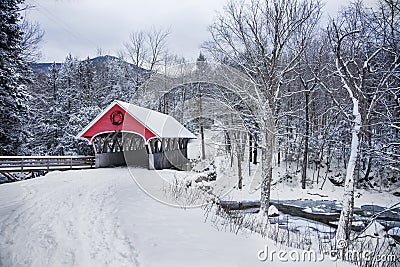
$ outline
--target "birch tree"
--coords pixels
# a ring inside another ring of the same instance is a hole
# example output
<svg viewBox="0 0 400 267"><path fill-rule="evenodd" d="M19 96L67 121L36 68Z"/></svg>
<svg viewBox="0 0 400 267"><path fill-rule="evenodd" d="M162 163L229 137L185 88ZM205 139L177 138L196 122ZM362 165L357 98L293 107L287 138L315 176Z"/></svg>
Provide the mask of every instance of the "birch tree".
<svg viewBox="0 0 400 267"><path fill-rule="evenodd" d="M347 8L342 11L339 18L331 22L328 28L328 35L334 52L335 70L334 74L338 76L342 86L352 104L352 116L346 115L352 120L351 139L351 149L346 171L343 205L336 235L336 240L349 240L351 228L354 205L355 178L354 171L356 166L362 140L371 137L371 124L378 101L386 91L388 81L393 78L400 66L398 50L393 42L393 28L387 24L381 15L385 7L390 1L381 1L380 10L376 11L367 8L360 2L353 3ZM389 16L398 16L399 9Z"/></svg>

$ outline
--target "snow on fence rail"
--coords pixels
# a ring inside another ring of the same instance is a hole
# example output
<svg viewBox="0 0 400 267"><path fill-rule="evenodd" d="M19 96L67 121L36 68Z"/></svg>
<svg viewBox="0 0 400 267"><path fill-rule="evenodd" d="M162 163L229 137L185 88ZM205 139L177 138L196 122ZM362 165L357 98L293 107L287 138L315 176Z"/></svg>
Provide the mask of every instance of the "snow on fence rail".
<svg viewBox="0 0 400 267"><path fill-rule="evenodd" d="M0 172L33 172L42 171L59 170L78 169L91 168L95 167L95 157L91 156L0 156Z"/></svg>

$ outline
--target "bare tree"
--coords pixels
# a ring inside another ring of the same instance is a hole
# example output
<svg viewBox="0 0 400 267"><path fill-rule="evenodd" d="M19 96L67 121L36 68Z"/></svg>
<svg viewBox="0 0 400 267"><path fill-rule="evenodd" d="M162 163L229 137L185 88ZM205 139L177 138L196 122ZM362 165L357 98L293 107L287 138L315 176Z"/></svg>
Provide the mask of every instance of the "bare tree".
<svg viewBox="0 0 400 267"><path fill-rule="evenodd" d="M166 55L166 40L169 34L169 30L157 29L153 28L151 31L147 32L142 31L132 32L130 36L129 41L124 43L125 48L128 55L131 61L138 67L147 69L153 71L157 65L163 62Z"/></svg>
<svg viewBox="0 0 400 267"><path fill-rule="evenodd" d="M278 0L273 1L250 0L252 1L230 1L222 14L218 16L216 22L210 26L212 41L206 43L203 47L219 61L235 66L246 73L255 86L254 91L248 93L250 98L257 107L256 113L261 130L262 168L261 199L261 214L266 215L269 205L273 163L273 157L277 127L277 120L281 98L281 91L286 81L287 75L298 66L299 60L306 46L310 36L319 19L321 11L321 3L317 1Z"/></svg>
<svg viewBox="0 0 400 267"><path fill-rule="evenodd" d="M301 174L301 185L302 189L306 188L307 171L308 165L309 147L309 143L311 134L310 129L310 106L312 94L315 90L319 83L317 76L321 73L322 69L321 64L322 62L321 55L323 52L320 47L321 47L321 42L318 40L314 40L307 48L301 58L300 65L298 71L298 75L302 89L298 93L304 94L304 120L305 122L304 139L303 158Z"/></svg>
<svg viewBox="0 0 400 267"><path fill-rule="evenodd" d="M242 166L244 159L246 141L247 133L243 131L237 130L232 132L232 135L234 138L235 153L237 158L237 163L238 179L237 188L242 190L243 186L243 170Z"/></svg>
<svg viewBox="0 0 400 267"><path fill-rule="evenodd" d="M39 45L42 40L45 32L41 29L39 24L24 19L21 23L21 31L23 32L21 44L23 58L28 62L34 62L38 60L41 56L41 51L40 53Z"/></svg>
<svg viewBox="0 0 400 267"><path fill-rule="evenodd" d="M149 61L150 66L149 69L151 71L161 62L163 62L163 58L167 56L166 45L166 40L169 34L169 30L158 29L154 29L147 34L147 38L149 47L150 54Z"/></svg>
<svg viewBox="0 0 400 267"><path fill-rule="evenodd" d="M138 67L143 67L144 63L145 64L148 53L148 49L145 38L146 34L142 31L137 31L139 32L132 32L130 35L129 41L125 43L124 44L125 47L128 55L133 64L134 64Z"/></svg>
<svg viewBox="0 0 400 267"><path fill-rule="evenodd" d="M148 32L142 31L132 32L130 35L129 41L124 43L125 50L131 62L139 68L143 68L148 70L152 72L161 64L167 61L166 59L167 55L166 44L166 40L169 34L169 30L158 29L154 28ZM144 74L137 70L134 77L136 86L135 91L139 88L142 82L143 77L141 76ZM120 51L121 57L123 53Z"/></svg>
<svg viewBox="0 0 400 267"><path fill-rule="evenodd" d="M345 181L345 188L342 205L343 206L336 235L336 240L344 239L349 240L354 206L355 177L354 173L359 155L361 145L363 140L370 140L372 132L371 125L378 102L386 92L388 83L398 71L400 66L398 50L394 44L392 35L393 29L382 16L386 5L391 1L381 1L381 10L375 11L367 8L360 2L352 3L348 8L343 10L337 20L332 21L328 29L328 34L334 53L335 67L334 72L338 77L352 104L351 150L347 166ZM395 15L399 18L399 9L389 15L393 19ZM350 119L350 115L345 115Z"/></svg>

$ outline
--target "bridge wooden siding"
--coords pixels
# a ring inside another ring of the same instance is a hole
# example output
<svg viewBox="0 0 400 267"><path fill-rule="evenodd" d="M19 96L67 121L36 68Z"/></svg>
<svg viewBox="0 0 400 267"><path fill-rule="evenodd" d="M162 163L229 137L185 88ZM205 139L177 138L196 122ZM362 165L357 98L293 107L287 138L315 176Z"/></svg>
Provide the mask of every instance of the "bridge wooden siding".
<svg viewBox="0 0 400 267"><path fill-rule="evenodd" d="M95 168L95 157L91 156L0 156L0 173L23 172L35 172L44 171L63 170L80 169Z"/></svg>

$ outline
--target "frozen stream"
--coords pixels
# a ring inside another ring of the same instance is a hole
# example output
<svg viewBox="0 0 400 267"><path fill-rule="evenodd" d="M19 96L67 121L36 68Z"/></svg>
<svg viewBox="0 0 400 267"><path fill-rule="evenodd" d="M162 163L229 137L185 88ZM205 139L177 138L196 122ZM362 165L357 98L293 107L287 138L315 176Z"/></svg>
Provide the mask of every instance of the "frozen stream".
<svg viewBox="0 0 400 267"><path fill-rule="evenodd" d="M299 199L295 200L271 200L271 204L275 205L280 212L280 216L271 218L271 222L279 223L280 227L284 228L288 228L301 231L301 228L307 228L327 235L331 235L335 233L336 224L339 219L341 208L340 202L331 200L322 200ZM386 231L400 226L400 208L396 208L388 211L384 211L388 208L376 205L363 205L360 207L356 207L354 211L353 224L353 230L360 231L365 228L372 218L377 217L377 221L385 227ZM255 213L259 211L260 201L244 201L240 202L234 201L221 201L220 206L230 213Z"/></svg>

